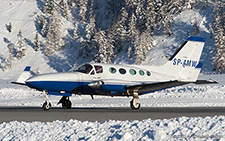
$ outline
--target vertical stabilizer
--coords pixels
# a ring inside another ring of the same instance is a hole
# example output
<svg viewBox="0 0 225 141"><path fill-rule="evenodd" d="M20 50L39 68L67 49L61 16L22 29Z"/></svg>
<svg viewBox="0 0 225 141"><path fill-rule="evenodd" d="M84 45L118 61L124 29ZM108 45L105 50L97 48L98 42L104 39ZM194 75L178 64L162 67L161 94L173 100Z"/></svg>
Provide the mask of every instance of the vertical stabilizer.
<svg viewBox="0 0 225 141"><path fill-rule="evenodd" d="M175 75L179 77L179 80L184 81L191 81L195 82L197 79L201 69L202 65L199 61L201 56L202 51L205 43L205 39L200 37L189 37L182 45L171 57L169 60L163 67L166 71L167 74Z"/></svg>

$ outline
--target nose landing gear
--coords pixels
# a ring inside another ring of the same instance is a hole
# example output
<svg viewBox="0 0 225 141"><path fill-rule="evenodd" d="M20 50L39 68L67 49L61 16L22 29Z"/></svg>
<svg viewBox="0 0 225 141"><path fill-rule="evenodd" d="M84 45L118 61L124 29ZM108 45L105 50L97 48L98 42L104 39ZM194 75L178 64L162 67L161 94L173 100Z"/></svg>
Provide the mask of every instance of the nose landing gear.
<svg viewBox="0 0 225 141"><path fill-rule="evenodd" d="M45 103L44 101L42 108L44 108L42 109L46 111L50 110L51 106L51 104L48 99L48 92L46 91L44 91Z"/></svg>

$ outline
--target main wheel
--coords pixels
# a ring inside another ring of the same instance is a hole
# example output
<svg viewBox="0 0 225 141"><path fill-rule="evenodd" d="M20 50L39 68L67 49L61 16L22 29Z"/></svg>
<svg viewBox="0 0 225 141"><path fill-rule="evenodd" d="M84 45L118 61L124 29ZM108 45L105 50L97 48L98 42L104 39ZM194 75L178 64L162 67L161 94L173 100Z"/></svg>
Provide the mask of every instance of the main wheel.
<svg viewBox="0 0 225 141"><path fill-rule="evenodd" d="M62 102L62 105L63 109L71 109L72 104L70 100L66 99L68 100L64 100L66 101Z"/></svg>
<svg viewBox="0 0 225 141"><path fill-rule="evenodd" d="M51 106L51 103L49 102L50 103L44 102L42 108L44 108L42 109L46 111L50 110Z"/></svg>
<svg viewBox="0 0 225 141"><path fill-rule="evenodd" d="M134 102L133 98L130 102L130 105L131 109L136 110L138 110L140 107L140 103L134 103Z"/></svg>

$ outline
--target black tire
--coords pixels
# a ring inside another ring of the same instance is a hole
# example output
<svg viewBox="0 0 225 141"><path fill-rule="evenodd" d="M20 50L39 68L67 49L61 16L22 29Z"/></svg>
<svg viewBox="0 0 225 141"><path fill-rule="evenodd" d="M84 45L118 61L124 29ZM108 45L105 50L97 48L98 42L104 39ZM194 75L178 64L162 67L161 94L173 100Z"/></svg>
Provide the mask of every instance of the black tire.
<svg viewBox="0 0 225 141"><path fill-rule="evenodd" d="M66 101L62 102L62 105L63 109L71 109L72 104L70 100L64 100Z"/></svg>
<svg viewBox="0 0 225 141"><path fill-rule="evenodd" d="M50 110L51 106L51 105L50 101L48 106L47 102L44 102L42 107L44 111L46 111Z"/></svg>
<svg viewBox="0 0 225 141"><path fill-rule="evenodd" d="M134 106L133 101L132 99L130 102L130 106L132 110L138 110L140 108L140 104L139 102L138 106Z"/></svg>

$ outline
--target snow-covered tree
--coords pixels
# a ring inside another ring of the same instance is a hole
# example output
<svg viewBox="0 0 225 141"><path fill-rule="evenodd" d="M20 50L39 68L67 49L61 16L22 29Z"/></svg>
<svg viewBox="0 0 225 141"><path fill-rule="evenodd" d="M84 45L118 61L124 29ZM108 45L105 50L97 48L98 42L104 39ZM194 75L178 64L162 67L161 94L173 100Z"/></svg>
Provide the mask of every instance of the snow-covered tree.
<svg viewBox="0 0 225 141"><path fill-rule="evenodd" d="M80 2L80 6L79 4L80 8L79 13L79 18L80 22L83 22L81 23L86 22L87 18L86 16L87 12L86 14L87 10L87 8L88 0L83 0L81 1Z"/></svg>
<svg viewBox="0 0 225 141"><path fill-rule="evenodd" d="M35 51L39 51L40 49L40 45L38 33L36 33L35 38L34 44L35 46Z"/></svg>
<svg viewBox="0 0 225 141"><path fill-rule="evenodd" d="M96 22L95 19L95 15L91 14L93 15L90 15L89 24L88 23L85 30L86 34L86 39L90 40L93 39L94 34L97 32Z"/></svg>
<svg viewBox="0 0 225 141"><path fill-rule="evenodd" d="M193 34L196 35L200 32L200 29L198 28L200 28L198 23L196 18L193 24Z"/></svg>
<svg viewBox="0 0 225 141"><path fill-rule="evenodd" d="M45 22L45 19L42 13L38 18L39 28L42 30L44 26Z"/></svg>
<svg viewBox="0 0 225 141"><path fill-rule="evenodd" d="M12 45L11 40L8 45L8 48L9 54L8 58L4 61L2 69L3 71L8 69L12 67L13 55L13 43Z"/></svg>
<svg viewBox="0 0 225 141"><path fill-rule="evenodd" d="M107 38L106 34L104 30L98 30L100 31L96 33L94 39L97 43L98 44L98 48L99 48L97 53L95 57L96 58L95 60L96 62L105 63L111 63L112 61L112 59L114 55L113 47L115 46L112 45L112 41L107 39Z"/></svg>
<svg viewBox="0 0 225 141"><path fill-rule="evenodd" d="M16 54L17 59L22 59L23 56L25 56L26 47L25 49L24 44L24 39L22 35L22 32L21 29L17 35L18 39L17 44L17 50L16 48L17 56Z"/></svg>
<svg viewBox="0 0 225 141"><path fill-rule="evenodd" d="M56 12L55 11L51 17L49 25L49 29L46 37L45 48L45 53L46 55L50 55L60 50L61 50L61 49L64 44L64 40L63 42L61 28L62 24L63 24L61 20L61 16Z"/></svg>
<svg viewBox="0 0 225 141"><path fill-rule="evenodd" d="M120 18L119 16L118 21L113 23L112 26L109 27L107 31L108 31L108 36L109 40L112 40L114 44L115 49L114 50L116 54L117 54L123 50L127 50L128 46L127 45L127 38L128 40L127 35L128 37L127 30L127 24L126 24L128 20L128 14L125 8L122 8L121 11L122 12Z"/></svg>
<svg viewBox="0 0 225 141"><path fill-rule="evenodd" d="M44 37L46 37L48 31L49 25L49 24L46 19L46 18L42 13L38 18L39 27L41 31L41 35Z"/></svg>
<svg viewBox="0 0 225 141"><path fill-rule="evenodd" d="M79 24L77 23L75 23L74 28L74 32L73 30L74 36L75 41L77 39L82 35L80 35Z"/></svg>
<svg viewBox="0 0 225 141"><path fill-rule="evenodd" d="M225 29L224 18L225 8L224 10L225 4L223 2L219 1L217 1L214 8L213 12L214 18L214 28L215 46L215 56L213 58L213 64L214 70L220 73L224 73L225 71Z"/></svg>
<svg viewBox="0 0 225 141"><path fill-rule="evenodd" d="M68 5L67 0L61 0L61 4L63 9L63 16L66 17L68 16Z"/></svg>
<svg viewBox="0 0 225 141"><path fill-rule="evenodd" d="M54 0L46 0L44 7L44 13L52 15L54 11Z"/></svg>
<svg viewBox="0 0 225 141"><path fill-rule="evenodd" d="M147 56L146 56L148 52L152 47L152 40L150 35L147 35L151 33L142 32L140 36L138 36L134 43L135 53L136 62L134 63L139 64L140 64L144 62L145 61Z"/></svg>
<svg viewBox="0 0 225 141"><path fill-rule="evenodd" d="M7 27L8 32L11 33L12 31L12 26L11 21Z"/></svg>
<svg viewBox="0 0 225 141"><path fill-rule="evenodd" d="M134 54L134 50L135 40L138 40L137 36L138 37L139 35L139 30L137 28L136 21L137 19L134 13L133 12L131 17L130 17L128 30L127 32L128 40L127 45L128 43L128 58L131 59L133 54Z"/></svg>

